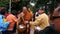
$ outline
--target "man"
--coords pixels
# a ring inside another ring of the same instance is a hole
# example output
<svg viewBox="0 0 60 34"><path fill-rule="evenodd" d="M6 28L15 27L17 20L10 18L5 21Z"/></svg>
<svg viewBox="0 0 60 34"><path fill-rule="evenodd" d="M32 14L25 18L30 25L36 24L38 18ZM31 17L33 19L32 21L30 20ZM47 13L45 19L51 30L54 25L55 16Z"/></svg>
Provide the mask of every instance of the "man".
<svg viewBox="0 0 60 34"><path fill-rule="evenodd" d="M29 25L28 23L32 19L32 13L25 6L22 8L22 12L18 15L18 22L17 22L17 27L19 27L19 25L22 25L23 24L24 26L26 26L26 28L27 28L27 23ZM27 34L27 29L26 29L22 32L21 31L18 31L19 34L21 33L21 34L23 33L23 34ZM18 29L18 28L17 29ZM28 34L29 34L29 33Z"/></svg>
<svg viewBox="0 0 60 34"><path fill-rule="evenodd" d="M30 23L31 26L35 26L37 25L40 26L36 28L40 31L43 30L50 25L49 22L49 18L44 12L42 9L39 9L38 12L40 14L36 19L35 21L31 22ZM36 34L36 33L35 32L35 34Z"/></svg>
<svg viewBox="0 0 60 34"><path fill-rule="evenodd" d="M52 27L50 26L44 29L43 31L39 32L39 34L60 34L60 14L59 16L60 12L60 7L59 6L54 10L52 18L54 23L54 26Z"/></svg>

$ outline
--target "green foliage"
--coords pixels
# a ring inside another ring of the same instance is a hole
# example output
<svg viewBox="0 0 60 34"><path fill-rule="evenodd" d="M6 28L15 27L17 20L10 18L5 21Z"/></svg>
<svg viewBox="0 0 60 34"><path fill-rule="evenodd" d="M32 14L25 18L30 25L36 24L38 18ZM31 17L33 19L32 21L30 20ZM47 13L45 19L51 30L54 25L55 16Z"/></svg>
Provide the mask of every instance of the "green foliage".
<svg viewBox="0 0 60 34"><path fill-rule="evenodd" d="M45 10L47 14L48 12L51 13L53 12L55 5L57 5L57 2L58 4L60 0L55 0L57 1L51 0L31 0L37 3L36 4L35 6L32 6L28 3L31 1L22 0L21 1L14 3L13 7L15 4L15 7L17 7L15 10L21 10L24 5L31 8L32 11L35 12L37 11L38 7L43 6L45 6ZM52 3L50 4L46 4L50 1L52 1ZM13 4L13 3L12 2L12 4ZM47 6L48 6L48 7L47 8ZM17 9L17 8L18 8L19 9Z"/></svg>
<svg viewBox="0 0 60 34"><path fill-rule="evenodd" d="M0 0L0 7L4 7L8 8L9 6L9 0Z"/></svg>

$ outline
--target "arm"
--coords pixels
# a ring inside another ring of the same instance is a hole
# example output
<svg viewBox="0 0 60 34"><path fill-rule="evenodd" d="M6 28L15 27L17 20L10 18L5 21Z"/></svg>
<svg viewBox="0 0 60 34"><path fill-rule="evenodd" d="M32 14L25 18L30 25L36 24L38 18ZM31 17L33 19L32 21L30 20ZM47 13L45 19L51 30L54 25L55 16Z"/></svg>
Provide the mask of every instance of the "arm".
<svg viewBox="0 0 60 34"><path fill-rule="evenodd" d="M41 23L40 21L42 20L43 16L41 15L40 17L40 14L34 22L30 22L31 25L37 25Z"/></svg>

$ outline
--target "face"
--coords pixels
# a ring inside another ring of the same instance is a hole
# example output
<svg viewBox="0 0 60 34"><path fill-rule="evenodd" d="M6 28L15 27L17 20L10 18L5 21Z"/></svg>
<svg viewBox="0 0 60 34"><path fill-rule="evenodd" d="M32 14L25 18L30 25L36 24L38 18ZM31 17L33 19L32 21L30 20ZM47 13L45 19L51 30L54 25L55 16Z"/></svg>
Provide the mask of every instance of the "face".
<svg viewBox="0 0 60 34"><path fill-rule="evenodd" d="M41 14L43 13L43 10L38 10L38 13Z"/></svg>
<svg viewBox="0 0 60 34"><path fill-rule="evenodd" d="M23 7L23 12L26 13L27 12L27 8L25 7Z"/></svg>

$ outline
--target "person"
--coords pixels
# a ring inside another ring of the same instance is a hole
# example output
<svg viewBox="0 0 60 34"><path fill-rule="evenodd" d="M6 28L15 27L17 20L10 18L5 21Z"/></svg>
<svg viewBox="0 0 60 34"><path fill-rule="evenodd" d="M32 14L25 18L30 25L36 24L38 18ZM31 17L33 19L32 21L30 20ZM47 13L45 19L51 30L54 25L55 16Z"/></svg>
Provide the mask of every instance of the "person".
<svg viewBox="0 0 60 34"><path fill-rule="evenodd" d="M36 12L35 15L35 19L39 16L38 12Z"/></svg>
<svg viewBox="0 0 60 34"><path fill-rule="evenodd" d="M18 27L20 23L20 25L23 24L26 26L27 26L28 22L32 19L32 15L31 11L29 11L25 6L22 8L22 12L19 14L18 18L17 27ZM17 31L22 34L22 33L25 34L27 33L27 30L26 30L22 32ZM26 27L26 28L27 28L28 27Z"/></svg>
<svg viewBox="0 0 60 34"><path fill-rule="evenodd" d="M29 7L28 10L30 12L31 16L31 22L33 19L33 12Z"/></svg>
<svg viewBox="0 0 60 34"><path fill-rule="evenodd" d="M40 32L38 33L41 34L60 34L60 14L59 16L60 12L60 7L59 5L56 9L55 7L52 17L52 19L54 23L53 27L50 26L46 28Z"/></svg>
<svg viewBox="0 0 60 34"><path fill-rule="evenodd" d="M40 6L39 9L37 10L37 12L34 13L34 20L40 15L39 11L38 11L40 9L42 9L43 11L44 8Z"/></svg>
<svg viewBox="0 0 60 34"><path fill-rule="evenodd" d="M7 30L7 28L9 24L9 22L5 20L4 22L5 14L7 10L5 7L1 7L0 12L0 31L3 31L1 32L3 33L0 32L0 34L2 34ZM5 34L6 34L6 33L5 32Z"/></svg>
<svg viewBox="0 0 60 34"><path fill-rule="evenodd" d="M38 9L36 13L35 14L35 19L40 15L38 10L40 9Z"/></svg>
<svg viewBox="0 0 60 34"><path fill-rule="evenodd" d="M49 19L48 15L46 15L42 9L39 9L38 11L40 15L37 17L35 21L31 21L30 24L32 26L40 26L35 29L37 29L39 30L37 31L39 31L43 30L47 27L51 25L49 23ZM37 30L35 32L35 34L36 34L36 32Z"/></svg>
<svg viewBox="0 0 60 34"><path fill-rule="evenodd" d="M13 34L14 25L17 21L17 17L15 16L16 12L11 11L11 14L8 15L6 19L6 21L9 21L10 23L7 29L6 34Z"/></svg>

